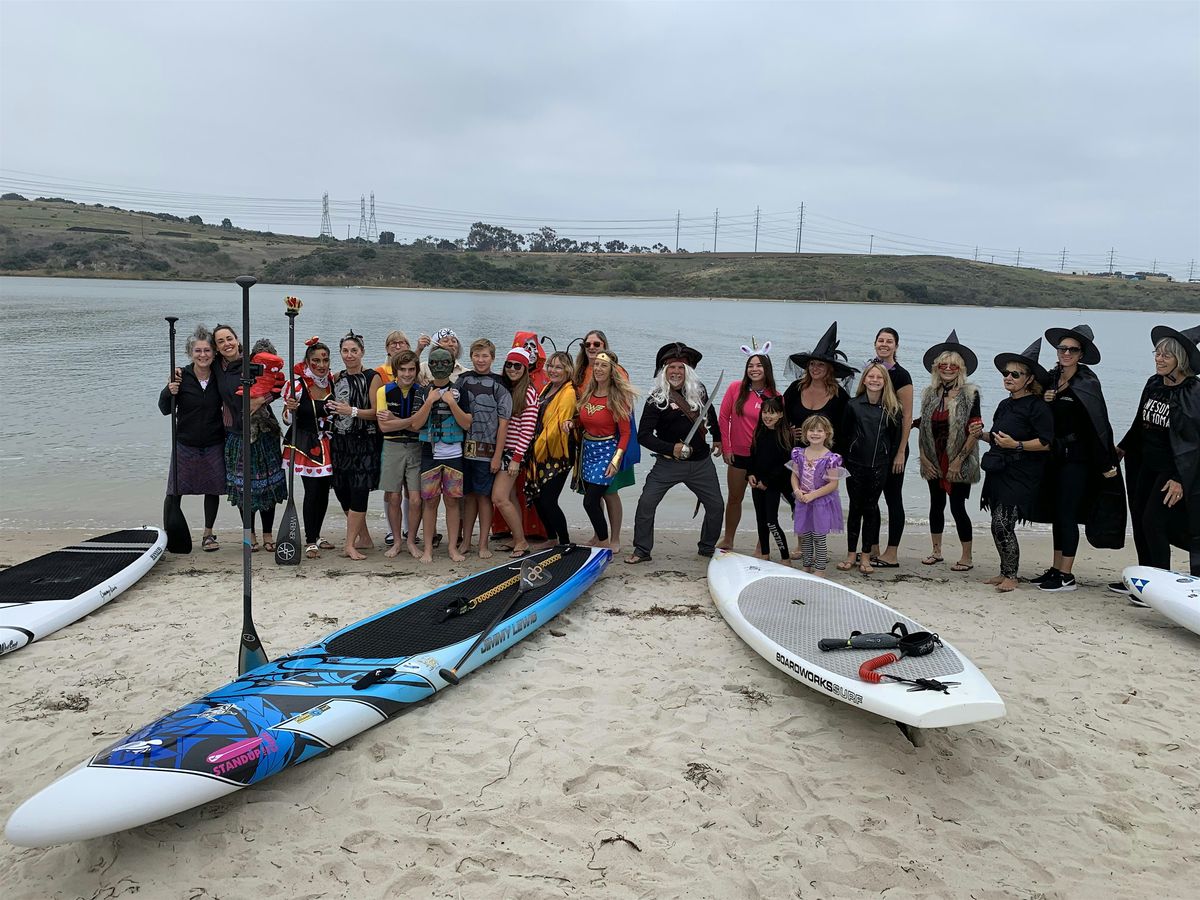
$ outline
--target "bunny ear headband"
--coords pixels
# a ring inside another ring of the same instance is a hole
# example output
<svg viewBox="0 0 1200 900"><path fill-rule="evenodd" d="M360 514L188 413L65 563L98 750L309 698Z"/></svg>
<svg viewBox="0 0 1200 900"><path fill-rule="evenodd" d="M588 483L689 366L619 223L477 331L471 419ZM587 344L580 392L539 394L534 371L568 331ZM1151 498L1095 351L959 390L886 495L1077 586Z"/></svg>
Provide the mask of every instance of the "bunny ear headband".
<svg viewBox="0 0 1200 900"><path fill-rule="evenodd" d="M772 345L771 341L765 341L762 346L758 346L756 339L752 337L750 345L742 345L741 350L746 356L759 355L769 355Z"/></svg>

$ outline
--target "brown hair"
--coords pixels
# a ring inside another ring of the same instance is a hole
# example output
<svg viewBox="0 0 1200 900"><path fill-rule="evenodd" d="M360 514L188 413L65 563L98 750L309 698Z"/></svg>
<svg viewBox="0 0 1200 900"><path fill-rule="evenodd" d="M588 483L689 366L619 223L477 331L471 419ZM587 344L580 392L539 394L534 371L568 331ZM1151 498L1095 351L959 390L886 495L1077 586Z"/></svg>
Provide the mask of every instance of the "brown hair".
<svg viewBox="0 0 1200 900"><path fill-rule="evenodd" d="M764 370L764 386L769 393L777 393L773 372L773 367L769 356L761 353L753 353L747 359L745 368L747 372L750 362L756 359L760 360ZM741 416L751 389L751 380L744 370L744 375L740 385L735 404L736 413Z"/></svg>
<svg viewBox="0 0 1200 900"><path fill-rule="evenodd" d="M469 348L469 355L473 355L477 350L484 349L488 350L490 354L494 359L496 355L496 348L493 342L486 338L479 338L472 342Z"/></svg>
<svg viewBox="0 0 1200 900"><path fill-rule="evenodd" d="M410 364L417 364L419 358L416 353L411 350L402 350L393 355L390 359L389 363L391 367L394 379L400 366Z"/></svg>
<svg viewBox="0 0 1200 900"><path fill-rule="evenodd" d="M825 447L829 450L834 440L834 428L831 421L827 417L818 414L816 415L811 415L804 420L801 426L801 444L808 447L807 432L813 428L821 428L826 431L827 437Z"/></svg>

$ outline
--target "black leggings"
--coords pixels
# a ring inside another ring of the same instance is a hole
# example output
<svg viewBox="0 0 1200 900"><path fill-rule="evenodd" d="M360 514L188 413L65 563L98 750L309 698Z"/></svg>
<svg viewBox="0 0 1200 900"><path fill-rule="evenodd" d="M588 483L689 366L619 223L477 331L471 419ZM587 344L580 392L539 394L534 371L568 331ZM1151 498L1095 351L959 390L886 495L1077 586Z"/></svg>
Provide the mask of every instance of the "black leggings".
<svg viewBox="0 0 1200 900"><path fill-rule="evenodd" d="M1055 509L1052 529L1054 550L1068 558L1074 558L1077 553L1080 538L1079 533L1080 509L1087 489L1087 465L1082 462L1065 462L1050 473L1055 479Z"/></svg>
<svg viewBox="0 0 1200 900"><path fill-rule="evenodd" d="M534 508L545 527L548 538L552 538L563 544L570 543L568 527L566 517L559 504L559 498L570 474L570 469L565 470L541 484L539 492L533 501Z"/></svg>
<svg viewBox="0 0 1200 900"><path fill-rule="evenodd" d="M215 523L219 508L220 495L204 495L204 528L211 531Z"/></svg>
<svg viewBox="0 0 1200 900"><path fill-rule="evenodd" d="M776 488L768 487L762 490L750 488L756 519L760 547L764 556L770 558L770 540L773 538L783 560L789 560L789 553L786 539L778 523L778 512L783 493Z"/></svg>
<svg viewBox="0 0 1200 900"><path fill-rule="evenodd" d="M267 509L256 511L251 517L251 530L254 531L254 515L258 515L261 519L262 527L262 535L267 536L272 535L275 515L275 507L273 506ZM238 505L239 518L242 518L242 508Z"/></svg>
<svg viewBox="0 0 1200 900"><path fill-rule="evenodd" d="M879 542L881 519L878 503L886 482L889 466L870 467L847 464L850 476L847 480L847 490L849 501L846 528L848 552L853 553L857 551L860 526L862 530L862 552L867 553Z"/></svg>
<svg viewBox="0 0 1200 900"><path fill-rule="evenodd" d="M894 473L889 463L887 480L884 485L883 496L887 508L888 518L888 547L898 547L900 543L905 527L905 512L902 495L905 472ZM906 449L905 460L907 461L908 454Z"/></svg>
<svg viewBox="0 0 1200 900"><path fill-rule="evenodd" d="M1015 531L1016 524L1020 516L1017 507L995 504L991 508L991 531L999 556L1001 577L1016 580L1020 561L1020 550Z"/></svg>
<svg viewBox="0 0 1200 900"><path fill-rule="evenodd" d="M324 519L327 513L332 479L328 476L301 476L304 487L303 514L306 544L314 544L319 541Z"/></svg>
<svg viewBox="0 0 1200 900"><path fill-rule="evenodd" d="M370 493L370 488L354 488L344 487L334 484L334 492L343 512L367 513Z"/></svg>
<svg viewBox="0 0 1200 900"><path fill-rule="evenodd" d="M603 498L608 488L608 484L596 484L584 481L583 505L594 530L597 539L602 542L609 541L609 528L605 514Z"/></svg>
<svg viewBox="0 0 1200 900"><path fill-rule="evenodd" d="M949 497L951 513L954 520L959 541L965 543L972 541L972 523L966 508L966 503L970 495L971 485L967 483L952 483ZM945 520L944 516L947 493L942 489L940 479L932 479L927 481L930 497L929 526L931 535L940 536L945 528Z"/></svg>

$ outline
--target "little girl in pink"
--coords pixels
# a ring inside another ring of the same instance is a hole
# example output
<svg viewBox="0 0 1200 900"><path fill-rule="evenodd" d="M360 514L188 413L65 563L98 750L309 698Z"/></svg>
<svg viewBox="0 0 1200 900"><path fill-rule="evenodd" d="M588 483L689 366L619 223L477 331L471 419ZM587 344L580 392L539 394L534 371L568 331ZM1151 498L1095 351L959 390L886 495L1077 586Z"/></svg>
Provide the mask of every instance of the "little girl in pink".
<svg viewBox="0 0 1200 900"><path fill-rule="evenodd" d="M823 575L828 563L827 534L845 529L838 490L839 479L845 474L840 455L827 449L833 438L833 426L825 416L813 415L804 420L801 429L804 446L795 448L788 466L792 471L791 480L795 500L794 527L800 540L801 566L805 572Z"/></svg>

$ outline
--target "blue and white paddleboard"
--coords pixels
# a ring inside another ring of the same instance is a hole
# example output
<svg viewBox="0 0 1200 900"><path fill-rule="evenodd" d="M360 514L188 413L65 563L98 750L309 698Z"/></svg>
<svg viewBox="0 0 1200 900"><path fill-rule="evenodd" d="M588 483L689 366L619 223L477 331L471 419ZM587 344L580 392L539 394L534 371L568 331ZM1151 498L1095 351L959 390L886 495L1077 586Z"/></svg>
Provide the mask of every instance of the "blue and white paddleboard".
<svg viewBox="0 0 1200 900"><path fill-rule="evenodd" d="M240 790L309 759L382 722L448 686L438 670L452 668L518 590L521 566L515 560L388 609L254 670L115 742L24 802L9 818L6 839L21 846L44 846L96 837L149 823ZM532 554L521 561L534 571L533 585L457 671L460 678L506 650L562 611L596 581L611 559L610 550L565 545Z"/></svg>
<svg viewBox="0 0 1200 900"><path fill-rule="evenodd" d="M1200 635L1200 578L1151 567L1131 566L1123 569L1122 578L1132 597L1138 598L1175 623Z"/></svg>

